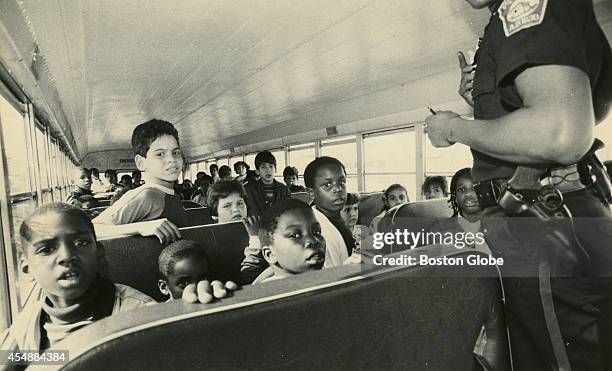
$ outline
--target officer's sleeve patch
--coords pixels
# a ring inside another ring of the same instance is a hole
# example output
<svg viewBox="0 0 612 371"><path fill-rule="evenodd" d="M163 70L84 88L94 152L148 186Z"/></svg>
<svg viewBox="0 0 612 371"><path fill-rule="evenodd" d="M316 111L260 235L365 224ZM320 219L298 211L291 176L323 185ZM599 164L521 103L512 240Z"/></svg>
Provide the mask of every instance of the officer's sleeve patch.
<svg viewBox="0 0 612 371"><path fill-rule="evenodd" d="M504 0L498 10L498 15L503 25L505 36L509 37L522 30L536 26L541 24L544 18L548 0Z"/></svg>

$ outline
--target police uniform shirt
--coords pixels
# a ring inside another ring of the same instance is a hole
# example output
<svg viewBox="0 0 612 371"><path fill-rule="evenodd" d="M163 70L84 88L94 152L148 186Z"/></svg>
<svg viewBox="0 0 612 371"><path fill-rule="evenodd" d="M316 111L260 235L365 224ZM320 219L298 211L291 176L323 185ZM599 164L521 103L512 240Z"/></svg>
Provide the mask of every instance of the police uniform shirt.
<svg viewBox="0 0 612 371"><path fill-rule="evenodd" d="M522 107L522 101L514 84L514 78L530 66L547 65L561 65L575 67L585 72L590 79L596 118L601 120L607 112L612 95L612 57L608 41L596 21L592 2L588 0L534 0L530 1L518 0L505 0L499 2L486 28L475 57L476 67L473 94L475 118L487 120L500 118ZM517 165L472 150L474 159L472 174L475 181L511 177Z"/></svg>

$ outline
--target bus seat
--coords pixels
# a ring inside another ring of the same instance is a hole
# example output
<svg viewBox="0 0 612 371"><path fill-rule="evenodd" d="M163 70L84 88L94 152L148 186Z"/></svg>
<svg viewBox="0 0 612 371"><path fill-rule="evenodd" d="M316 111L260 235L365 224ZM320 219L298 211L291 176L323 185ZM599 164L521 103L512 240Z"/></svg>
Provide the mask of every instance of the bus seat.
<svg viewBox="0 0 612 371"><path fill-rule="evenodd" d="M182 194L184 200L191 200L191 198L193 194L196 190L198 188L185 188L181 190L181 194Z"/></svg>
<svg viewBox="0 0 612 371"><path fill-rule="evenodd" d="M479 370L473 352L474 346L483 324L488 323L493 309L501 304L497 271L491 266L450 266L375 267L371 264L327 269L241 289L231 297L211 304L186 304L177 300L118 314L90 325L76 332L50 349L69 349L70 359L63 370L98 369L255 369L278 370L309 369L380 369ZM507 342L496 348L504 370L509 368ZM446 255L465 258L468 251L455 251Z"/></svg>
<svg viewBox="0 0 612 371"><path fill-rule="evenodd" d="M100 207L95 207L88 209L88 210L96 212L100 212L100 213L107 209L109 207L107 206L98 206Z"/></svg>
<svg viewBox="0 0 612 371"><path fill-rule="evenodd" d="M384 207L383 192L376 192L372 193L360 193L359 216L359 220L358 224L362 225L369 226L373 218L379 214L380 214Z"/></svg>
<svg viewBox="0 0 612 371"><path fill-rule="evenodd" d="M104 247L105 260L102 269L102 273L113 281L133 287L141 291L159 301L164 299L157 287L158 273L158 260L159 254L163 248L157 238L153 237L131 236L124 236L116 238L100 240ZM210 279L231 280L238 280L241 263L244 257L244 249L248 244L249 237L244 226L240 221L235 223L215 224L193 227L180 228L182 238L199 242L205 249L209 259L210 273Z"/></svg>
<svg viewBox="0 0 612 371"><path fill-rule="evenodd" d="M306 192L297 192L291 194L291 198L299 199L300 200L308 204L311 204L312 200L308 193Z"/></svg>
<svg viewBox="0 0 612 371"><path fill-rule="evenodd" d="M393 232L399 229L417 233L422 231L427 232L429 228L435 221L452 216L452 210L448 198L435 199L411 202L394 208L388 211L378 224L378 232ZM398 251L408 248L407 246L392 245L394 246L386 246L385 252Z"/></svg>
<svg viewBox="0 0 612 371"><path fill-rule="evenodd" d="M192 226L202 225L213 224L214 222L211 216L209 208L204 207L199 207L195 208L189 208L185 210L188 218L189 224Z"/></svg>
<svg viewBox="0 0 612 371"><path fill-rule="evenodd" d="M200 208L203 206L198 203L193 201L187 200L183 200L182 202L183 206L185 209L194 208Z"/></svg>

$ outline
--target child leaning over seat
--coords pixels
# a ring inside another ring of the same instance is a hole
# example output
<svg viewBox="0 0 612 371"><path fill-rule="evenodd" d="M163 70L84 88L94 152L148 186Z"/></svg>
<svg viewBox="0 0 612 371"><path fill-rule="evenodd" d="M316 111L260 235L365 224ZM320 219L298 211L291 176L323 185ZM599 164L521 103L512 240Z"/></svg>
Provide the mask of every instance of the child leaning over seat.
<svg viewBox="0 0 612 371"><path fill-rule="evenodd" d="M197 283L208 279L209 271L209 267L208 258L203 248L193 241L187 240L181 240L172 243L163 249L159 256L158 263L159 272L161 277L158 282L158 286L161 293L169 297L168 301L182 298L183 292L186 287L191 284L196 285ZM216 287L215 281L211 284Z"/></svg>
<svg viewBox="0 0 612 371"><path fill-rule="evenodd" d="M177 131L171 123L154 119L140 125L134 129L131 142L135 153L135 161L138 168L146 173L144 185L126 192L121 198L97 217L93 221L97 229L98 235L103 236L140 234L144 236L153 235L157 236L162 243L169 243L180 238L180 233L177 227L188 226L187 217L180 197L175 194L173 184L178 178L183 166L183 161L179 146L179 140Z"/></svg>
<svg viewBox="0 0 612 371"><path fill-rule="evenodd" d="M23 273L32 277L42 289L43 297L40 301L28 303L22 312L18 314L12 326L0 336L0 350L28 350L42 351L60 341L71 333L93 322L116 313L122 312L154 303L153 299L134 289L124 285L114 284L98 275L98 263L102 255L102 251L96 239L94 228L88 216L81 210L68 204L52 203L38 209L22 223L20 228L21 246L21 257L20 266Z"/></svg>
<svg viewBox="0 0 612 371"><path fill-rule="evenodd" d="M313 270L319 270L323 267L325 259L325 240L321 231L321 227L309 205L299 200L293 199L287 199L273 205L264 212L259 223L259 235L262 245L262 251L264 258L270 266L271 274L264 272L255 280L254 284L275 280Z"/></svg>

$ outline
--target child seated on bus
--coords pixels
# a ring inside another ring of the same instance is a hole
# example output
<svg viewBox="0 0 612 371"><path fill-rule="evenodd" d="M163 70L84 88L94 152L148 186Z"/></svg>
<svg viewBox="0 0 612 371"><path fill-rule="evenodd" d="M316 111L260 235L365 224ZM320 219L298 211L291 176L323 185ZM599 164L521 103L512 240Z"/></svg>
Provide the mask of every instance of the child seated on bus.
<svg viewBox="0 0 612 371"><path fill-rule="evenodd" d="M104 184L106 193L107 192L115 192L116 189L119 185L116 171L111 169L107 169L104 174L105 182Z"/></svg>
<svg viewBox="0 0 612 371"><path fill-rule="evenodd" d="M443 198L448 196L448 195L446 178L442 176L427 176L422 186L422 193L428 201L430 199Z"/></svg>
<svg viewBox="0 0 612 371"><path fill-rule="evenodd" d="M241 221L247 217L247 212L246 193L243 185L239 181L233 180L228 180L212 184L208 189L206 206L209 208L211 216L219 223L225 223Z"/></svg>
<svg viewBox="0 0 612 371"><path fill-rule="evenodd" d="M482 209L473 187L473 180L471 174L471 168L463 168L455 173L451 179L450 190L450 202L453 213L452 217L436 221L428 230L432 232L467 232L475 235L481 231L481 223ZM468 246L489 254L491 253L485 241L480 238L475 238L473 244Z"/></svg>
<svg viewBox="0 0 612 371"><path fill-rule="evenodd" d="M283 171L283 178L285 183L291 192L305 192L306 188L298 184L298 172L297 168L291 166L287 166Z"/></svg>
<svg viewBox="0 0 612 371"><path fill-rule="evenodd" d="M197 188L192 195L191 200L205 207L207 206L207 198L208 190L213 183L213 179L208 175L203 173L203 175L197 180L196 184Z"/></svg>
<svg viewBox="0 0 612 371"><path fill-rule="evenodd" d="M247 195L248 211L250 215L260 215L273 204L290 197L290 192L287 187L274 179L276 168L276 160L273 154L268 151L262 151L257 154L255 158L255 164L256 168L259 173L260 179L256 181L249 181L245 187Z"/></svg>
<svg viewBox="0 0 612 371"><path fill-rule="evenodd" d="M321 269L324 265L326 245L321 229L321 225L316 219L312 209L308 204L296 199L287 199L273 205L262 215L259 224L259 237L262 243L262 254L270 267L271 275L264 271L255 281L254 284L276 280L309 271Z"/></svg>
<svg viewBox="0 0 612 371"><path fill-rule="evenodd" d="M101 181L99 171L97 168L91 168L90 170L92 183L91 187L91 191L94 193L102 193L106 192L105 186L103 182Z"/></svg>
<svg viewBox="0 0 612 371"><path fill-rule="evenodd" d="M325 263L325 267L331 267L341 265L345 262L356 246L351 232L345 224L341 216L341 211L345 204L347 195L346 190L346 172L343 164L337 158L323 156L317 158L308 164L304 173L304 181L313 202L312 208L316 218L319 222L327 245Z"/></svg>
<svg viewBox="0 0 612 371"><path fill-rule="evenodd" d="M209 268L208 259L205 250L194 241L186 240L181 240L172 243L164 248L159 256L158 263L159 272L161 276L158 282L158 286L161 293L169 297L169 301L182 298L183 291L190 283L195 285L199 282L208 279Z"/></svg>
<svg viewBox="0 0 612 371"><path fill-rule="evenodd" d="M96 239L95 230L88 216L81 210L71 205L60 203L50 203L39 208L22 222L19 232L21 240L20 268L23 273L33 278L43 291L41 300L28 303L15 319L11 327L0 336L0 350L28 350L43 351L77 330L93 322L116 313L122 312L154 303L153 299L130 287L113 283L103 278L98 274L99 260L102 256L102 251Z"/></svg>
<svg viewBox="0 0 612 371"><path fill-rule="evenodd" d="M369 229L370 234L373 234L379 231L379 224L382 219L385 215L388 210L399 205L405 204L409 202L409 197L406 188L400 184L393 184L384 191L383 199L384 205L383 211L379 214L373 218L370 224Z"/></svg>
<svg viewBox="0 0 612 371"><path fill-rule="evenodd" d="M179 146L178 133L172 124L161 120L154 119L139 125L134 129L131 141L135 154L135 161L137 166L141 171L145 171L145 184L135 189L129 190L116 202L94 219L98 234L108 236L112 235L139 234L144 236L156 235L162 243L168 243L180 238L180 233L177 227L188 225L187 216L180 197L176 195L173 186L177 180L182 169L183 161Z"/></svg>
<svg viewBox="0 0 612 371"><path fill-rule="evenodd" d="M231 173L231 169L229 166L225 165L224 165L219 168L219 176L221 181L233 180L232 179Z"/></svg>
<svg viewBox="0 0 612 371"><path fill-rule="evenodd" d="M129 175L125 174L121 177L120 184L123 188L132 189L134 188L133 185L132 177Z"/></svg>
<svg viewBox="0 0 612 371"><path fill-rule="evenodd" d="M83 167L76 167L72 172L72 176L71 183L76 187L68 196L66 200L67 203L75 206L80 207L79 198L85 195L93 195L91 188L92 182L91 178L91 174L89 170Z"/></svg>
<svg viewBox="0 0 612 371"><path fill-rule="evenodd" d="M143 184L142 179L142 175L141 171L135 170L132 173L132 188L136 188Z"/></svg>
<svg viewBox="0 0 612 371"><path fill-rule="evenodd" d="M211 164L209 167L210 176L213 178L213 182L217 182L220 181L219 172L219 167L215 164Z"/></svg>
<svg viewBox="0 0 612 371"><path fill-rule="evenodd" d="M361 240L367 236L367 227L362 225L357 224L359 217L359 212L360 198L358 194L354 193L348 193L347 196L346 202L340 214L347 228L351 231L356 244L355 251L359 251Z"/></svg>
<svg viewBox="0 0 612 371"><path fill-rule="evenodd" d="M246 177L247 177L247 173L250 169L249 165L246 162L242 161L237 161L233 166L234 170L237 175L234 179L239 181L245 184L247 180Z"/></svg>

